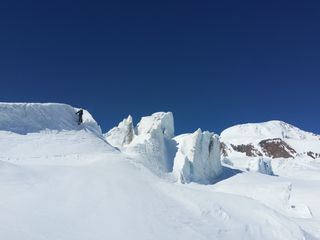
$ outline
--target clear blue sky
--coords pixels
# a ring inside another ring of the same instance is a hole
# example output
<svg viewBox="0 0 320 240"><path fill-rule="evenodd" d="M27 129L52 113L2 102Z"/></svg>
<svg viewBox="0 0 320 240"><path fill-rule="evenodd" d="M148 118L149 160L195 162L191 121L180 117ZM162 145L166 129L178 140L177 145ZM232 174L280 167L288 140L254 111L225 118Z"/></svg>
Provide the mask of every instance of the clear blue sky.
<svg viewBox="0 0 320 240"><path fill-rule="evenodd" d="M225 128L235 124L279 119L293 124L303 129L320 133L320 1L174 1L61 1L11 1L2 0L0 4L0 101L39 102L62 102L86 108L93 114L104 130L111 128L130 113L137 122L141 116L158 111L172 111L175 117L177 133L194 131L198 127L218 133Z"/></svg>

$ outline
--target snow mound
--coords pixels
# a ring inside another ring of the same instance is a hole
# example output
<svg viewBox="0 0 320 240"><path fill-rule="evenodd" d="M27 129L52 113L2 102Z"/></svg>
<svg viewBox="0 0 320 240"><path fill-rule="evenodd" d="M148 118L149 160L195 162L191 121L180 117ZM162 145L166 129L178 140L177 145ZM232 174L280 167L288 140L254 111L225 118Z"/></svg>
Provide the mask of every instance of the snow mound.
<svg viewBox="0 0 320 240"><path fill-rule="evenodd" d="M102 154L115 151L103 138L100 128L88 111L84 110L83 117L83 123L78 126L78 116L75 114L78 109L65 104L51 103L0 103L0 161L3 161L16 164L25 164L58 165L81 164L95 160L87 157L93 151Z"/></svg>
<svg viewBox="0 0 320 240"><path fill-rule="evenodd" d="M216 184L212 187L216 190L215 191L235 194L247 197L258 201L268 206L273 209L275 209L281 213L292 217L299 218L313 218L308 206L300 202L296 202L292 197L292 192L293 184L285 180L255 173L243 173ZM250 189L247 187L250 186Z"/></svg>
<svg viewBox="0 0 320 240"><path fill-rule="evenodd" d="M88 112L84 110L83 119L83 124L79 126L77 122L78 118L75 113L77 109L65 104L51 103L0 103L0 131L4 131L13 132L19 134L25 134L51 130L60 131L80 130L81 129L86 128L99 135L101 135L101 130L96 122Z"/></svg>
<svg viewBox="0 0 320 240"><path fill-rule="evenodd" d="M221 175L222 169L220 159L220 146L219 137L216 135L207 131L203 132L199 129L191 134L186 134L176 137L175 139L178 143L178 150L175 157L174 162L174 173L177 177L179 182L186 183L192 182L205 183L211 183L215 179Z"/></svg>

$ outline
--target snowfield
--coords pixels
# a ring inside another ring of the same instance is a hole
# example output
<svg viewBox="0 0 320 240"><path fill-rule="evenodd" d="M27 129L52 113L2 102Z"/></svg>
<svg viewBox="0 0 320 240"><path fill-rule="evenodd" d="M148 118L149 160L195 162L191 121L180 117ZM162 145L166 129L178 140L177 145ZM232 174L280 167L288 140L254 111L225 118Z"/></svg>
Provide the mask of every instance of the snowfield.
<svg viewBox="0 0 320 240"><path fill-rule="evenodd" d="M250 161L241 155L227 160L221 165L217 152L218 136L212 133L198 131L194 133L175 137L172 113L158 113L142 119L137 127L132 126L132 117L126 119L115 128L103 135L99 126L88 112L84 110L84 123L77 125L76 108L63 104L50 104L0 103L0 239L13 240L103 240L107 239L118 240L136 239L141 240L154 240L250 239L309 240L320 239L320 159L271 159L273 175L263 174L246 170L247 164L241 165L243 161ZM174 167L175 163L179 172L187 163L188 171L183 171L183 176L190 180L188 184L182 184ZM209 174L211 184L200 184L206 181L191 181L195 178L202 179ZM208 168L216 173L207 172Z"/></svg>

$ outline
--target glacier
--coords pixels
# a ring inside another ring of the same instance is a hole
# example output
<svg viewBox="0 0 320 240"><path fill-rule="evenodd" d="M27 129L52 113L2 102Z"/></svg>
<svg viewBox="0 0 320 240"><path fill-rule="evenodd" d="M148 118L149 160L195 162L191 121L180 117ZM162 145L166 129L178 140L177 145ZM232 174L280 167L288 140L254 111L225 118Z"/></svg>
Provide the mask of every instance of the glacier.
<svg viewBox="0 0 320 240"><path fill-rule="evenodd" d="M116 240L139 239L157 239L210 240L253 239L272 240L276 239L305 240L320 239L319 175L320 165L318 160L306 156L284 159L267 159L260 157L266 164L271 163L274 175L261 174L253 169L263 165L259 162L251 163L252 171L246 171L247 163L242 166L241 161L245 162L255 158L245 156L235 151L227 158L235 165L227 164L219 154L220 142L227 139L210 132L198 130L194 132L175 136L173 114L169 112L159 112L143 118L134 127L131 115L106 134L102 133L99 125L88 111L84 111L84 123L78 126L75 112L79 109L66 104L48 103L0 103L0 239L23 240L88 240L112 239ZM308 137L296 141L305 141L303 148L316 147L316 138Z"/></svg>
<svg viewBox="0 0 320 240"><path fill-rule="evenodd" d="M202 183L211 183L221 175L220 146L219 137L212 133L206 131L202 133L200 129L192 134L186 134L175 137L174 130L174 120L172 112L158 112L148 116L142 117L136 128L133 127L131 115L118 124L118 126L111 129L105 136L106 140L112 145L120 149L124 152L130 155L135 155L143 159L145 165L159 174L168 173L172 172L178 182L183 183L195 182Z"/></svg>

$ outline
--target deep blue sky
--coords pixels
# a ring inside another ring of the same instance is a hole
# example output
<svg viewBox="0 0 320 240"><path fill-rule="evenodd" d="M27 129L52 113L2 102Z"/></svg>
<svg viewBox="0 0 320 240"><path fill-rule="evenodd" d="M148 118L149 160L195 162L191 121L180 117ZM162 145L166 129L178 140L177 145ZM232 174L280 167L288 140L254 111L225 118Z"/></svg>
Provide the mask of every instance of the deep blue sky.
<svg viewBox="0 0 320 240"><path fill-rule="evenodd" d="M39 102L62 102L89 109L105 131L115 125L131 112L136 123L142 116L158 111L172 111L175 117L177 133L194 131L198 127L218 133L225 128L235 124L279 119L293 124L303 129L320 133L320 1L314 1L166 1L24 1L5 1L0 1L0 101Z"/></svg>

